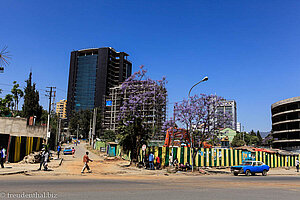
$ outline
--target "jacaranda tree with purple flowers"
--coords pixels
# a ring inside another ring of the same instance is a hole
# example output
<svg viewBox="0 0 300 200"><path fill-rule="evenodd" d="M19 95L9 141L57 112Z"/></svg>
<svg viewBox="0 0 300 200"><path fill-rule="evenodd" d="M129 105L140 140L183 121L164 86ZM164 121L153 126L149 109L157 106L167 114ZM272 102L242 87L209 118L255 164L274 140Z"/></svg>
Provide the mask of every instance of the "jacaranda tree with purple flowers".
<svg viewBox="0 0 300 200"><path fill-rule="evenodd" d="M206 141L210 141L215 140L218 129L227 125L228 125L230 115L226 113L218 112L217 108L221 105L224 100L223 98L216 95L210 95L202 94L193 96L188 100L184 100L175 104L175 120L179 122L184 125L188 132L192 136L193 145L196 149L193 154L193 160L195 157L197 152L201 146Z"/></svg>
<svg viewBox="0 0 300 200"><path fill-rule="evenodd" d="M160 80L155 81L147 77L146 76L147 71L141 66L139 71L135 73L126 80L121 86L121 91L123 98L120 110L119 119L119 129L118 131L119 135L118 137L120 144L125 152L131 152L131 159L134 163L138 160L139 150L143 144L148 142L146 141L151 137L150 133L154 134L154 130L159 130L154 126L159 126L159 124L153 125L155 124L151 122L158 122L162 120L164 121L164 111L166 103L166 95L167 95L165 87L166 81L165 76ZM149 114L149 110L155 110L155 113L151 112Z"/></svg>

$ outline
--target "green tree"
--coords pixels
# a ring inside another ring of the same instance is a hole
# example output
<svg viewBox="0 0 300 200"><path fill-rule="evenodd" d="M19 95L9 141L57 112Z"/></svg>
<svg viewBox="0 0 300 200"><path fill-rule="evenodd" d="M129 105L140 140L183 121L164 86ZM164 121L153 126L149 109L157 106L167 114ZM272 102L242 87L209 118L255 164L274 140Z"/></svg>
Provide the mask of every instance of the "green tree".
<svg viewBox="0 0 300 200"><path fill-rule="evenodd" d="M249 145L251 141L251 135L245 132L243 132L243 138L245 142L246 145Z"/></svg>
<svg viewBox="0 0 300 200"><path fill-rule="evenodd" d="M41 124L45 124L46 125L47 124L48 116L48 111L43 109L42 112L40 122Z"/></svg>
<svg viewBox="0 0 300 200"><path fill-rule="evenodd" d="M263 144L262 143L262 139L263 140L259 131L258 129L256 136L257 134L257 136L259 140L258 146L259 145Z"/></svg>
<svg viewBox="0 0 300 200"><path fill-rule="evenodd" d="M72 135L76 135L77 133L77 128L79 125L79 135L83 135L84 138L88 138L88 136L90 129L90 120L92 120L93 114L94 113L90 110L83 110L76 112L74 111L71 115L69 126L69 129Z"/></svg>
<svg viewBox="0 0 300 200"><path fill-rule="evenodd" d="M128 118L131 122L129 123L125 121L120 123L123 123L118 126L118 139L119 143L122 147L123 151L128 154L130 151L131 153L131 162L137 162L138 157L139 153L139 149L142 145L143 144L147 143L148 140L150 136L150 129L145 126L141 117L137 117L133 118L130 115Z"/></svg>
<svg viewBox="0 0 300 200"><path fill-rule="evenodd" d="M275 140L273 137L272 132L273 134L273 130L271 130L271 132L263 139L262 144L262 145L267 146L271 146L272 145L274 140Z"/></svg>
<svg viewBox="0 0 300 200"><path fill-rule="evenodd" d="M256 136L256 133L252 130L251 129L250 135L252 136Z"/></svg>
<svg viewBox="0 0 300 200"><path fill-rule="evenodd" d="M259 145L259 140L257 136L251 136L250 139L250 143L249 141L248 145L252 145L256 146Z"/></svg>
<svg viewBox="0 0 300 200"><path fill-rule="evenodd" d="M231 146L236 147L244 146L246 144L244 140L243 139L243 134L246 134L243 132L241 133L237 133L233 139L231 143Z"/></svg>
<svg viewBox="0 0 300 200"><path fill-rule="evenodd" d="M104 130L103 133L100 138L104 141L107 142L114 142L116 139L116 133L112 130Z"/></svg>
<svg viewBox="0 0 300 200"><path fill-rule="evenodd" d="M14 107L13 100L13 96L9 94L7 94L4 99L0 98L0 116L7 117L7 116L11 116L12 114L12 112L11 112L13 105Z"/></svg>
<svg viewBox="0 0 300 200"><path fill-rule="evenodd" d="M221 141L220 140L217 136L218 135L212 135L208 140L208 144L213 145L211 146L216 146L220 144Z"/></svg>
<svg viewBox="0 0 300 200"><path fill-rule="evenodd" d="M28 118L32 116L36 116L36 121L39 122L40 122L42 114L42 106L39 105L39 93L36 89L36 84L34 83L32 83L32 73L30 72L28 80L25 81L27 84L24 90L25 93L24 98L24 103L22 108L23 116L24 117L28 119Z"/></svg>
<svg viewBox="0 0 300 200"><path fill-rule="evenodd" d="M15 107L14 110L17 111L18 111L18 106L20 98L22 98L24 95L23 91L20 89L19 88L19 83L18 85L16 81L13 82L14 85L11 91L11 92L13 95L14 103Z"/></svg>

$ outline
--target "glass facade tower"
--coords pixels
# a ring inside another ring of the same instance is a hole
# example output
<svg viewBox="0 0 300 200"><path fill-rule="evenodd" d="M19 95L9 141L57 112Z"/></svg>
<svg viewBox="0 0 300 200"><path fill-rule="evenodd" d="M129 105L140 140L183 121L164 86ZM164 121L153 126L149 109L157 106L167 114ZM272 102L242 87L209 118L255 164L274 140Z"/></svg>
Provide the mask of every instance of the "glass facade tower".
<svg viewBox="0 0 300 200"><path fill-rule="evenodd" d="M110 88L117 86L126 80L131 75L132 63L127 59L128 55L124 52L117 52L110 47L86 49L71 52L70 68L69 75L67 106L67 117L69 117L73 111L90 110L96 107L103 108L106 96L108 95Z"/></svg>
<svg viewBox="0 0 300 200"><path fill-rule="evenodd" d="M78 56L78 64L77 62L78 67L76 79L76 83L77 87L75 89L74 99L75 105L75 111L85 110L88 109L92 109L94 108L96 81L96 74L98 55L88 55L86 56Z"/></svg>

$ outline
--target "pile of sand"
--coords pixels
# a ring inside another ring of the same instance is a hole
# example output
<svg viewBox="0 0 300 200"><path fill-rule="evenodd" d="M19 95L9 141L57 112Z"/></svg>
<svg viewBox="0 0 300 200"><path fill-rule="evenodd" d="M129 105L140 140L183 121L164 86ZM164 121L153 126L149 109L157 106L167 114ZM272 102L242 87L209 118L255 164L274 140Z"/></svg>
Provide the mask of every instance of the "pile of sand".
<svg viewBox="0 0 300 200"><path fill-rule="evenodd" d="M18 163L22 164L30 164L39 163L40 161L40 152L35 152L31 153L23 158L23 160Z"/></svg>

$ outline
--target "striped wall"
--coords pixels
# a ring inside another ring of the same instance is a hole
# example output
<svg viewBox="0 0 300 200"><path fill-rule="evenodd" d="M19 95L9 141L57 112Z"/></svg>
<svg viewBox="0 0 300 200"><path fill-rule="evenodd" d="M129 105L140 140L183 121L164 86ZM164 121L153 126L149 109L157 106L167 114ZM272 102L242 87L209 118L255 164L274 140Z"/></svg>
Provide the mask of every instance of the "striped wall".
<svg viewBox="0 0 300 200"><path fill-rule="evenodd" d="M232 166L241 164L245 155L244 151L240 150L228 149L203 148L202 148L197 152L194 165L200 167L206 167L204 166L211 167ZM276 167L284 167L295 166L296 158L300 158L299 155L295 156L287 156L276 154L272 154L264 152L258 152L258 151L252 154L255 158L256 161L261 161L273 168ZM170 158L172 154L172 148L166 147L151 147L146 149L146 156L153 152L155 157L159 156L161 160L162 166L168 166L169 164ZM187 162L191 164L192 156L191 148L185 147L173 147L173 159L178 158L179 163L185 164ZM140 160L142 160L142 150L140 150Z"/></svg>
<svg viewBox="0 0 300 200"><path fill-rule="evenodd" d="M9 150L9 159L8 157L9 162L18 162L24 158L24 157L32 152L41 150L42 146L42 138L35 137L15 136L11 136L11 138Z"/></svg>

